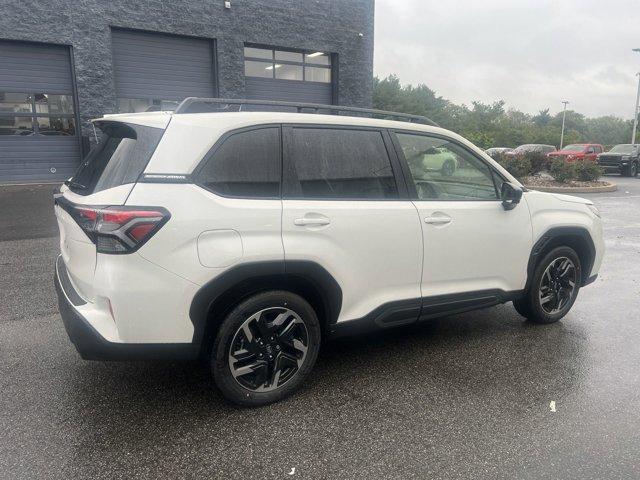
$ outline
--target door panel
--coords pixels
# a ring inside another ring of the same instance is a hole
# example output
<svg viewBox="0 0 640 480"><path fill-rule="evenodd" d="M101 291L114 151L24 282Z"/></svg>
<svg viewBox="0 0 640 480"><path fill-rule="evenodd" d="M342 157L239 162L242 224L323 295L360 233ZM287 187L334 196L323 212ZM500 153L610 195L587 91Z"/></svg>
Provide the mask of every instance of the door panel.
<svg viewBox="0 0 640 480"><path fill-rule="evenodd" d="M424 224L424 271L422 281L422 297L494 289L509 291L523 289L526 279L526 270L532 242L532 233L529 213L524 198L519 206L509 211L504 210L500 202L472 201L416 201L415 203ZM424 220L434 218L449 218L448 223L431 223Z"/></svg>
<svg viewBox="0 0 640 480"><path fill-rule="evenodd" d="M529 211L524 201L513 210L508 211L503 208L498 194L501 178L482 159L454 140L443 136L396 132L393 136L400 160L404 165L410 189L422 222L424 241L424 261L421 288L422 297L436 297L490 290L501 290L507 292L524 288L528 261L532 243L532 230ZM485 302L482 298L470 298L466 303ZM445 303L455 303L455 298L440 299Z"/></svg>
<svg viewBox="0 0 640 480"><path fill-rule="evenodd" d="M365 316L381 305L392 301L420 298L421 257L422 249L421 229L415 207L408 201L342 201L284 200L283 205L283 241L286 261L295 260L311 260L323 266L335 279L342 289L343 301L338 321L356 319ZM306 218L317 223L302 224L298 220Z"/></svg>
<svg viewBox="0 0 640 480"><path fill-rule="evenodd" d="M415 207L406 195L395 156L389 156L390 145L380 130L335 126L288 126L283 128L284 161L283 166L283 206L282 233L286 264L290 260L309 260L320 264L335 278L342 290L342 308L338 317L338 322L362 318L387 303L419 298L422 266L422 235L420 221ZM395 322L417 321L418 308L406 310L402 318L393 317Z"/></svg>

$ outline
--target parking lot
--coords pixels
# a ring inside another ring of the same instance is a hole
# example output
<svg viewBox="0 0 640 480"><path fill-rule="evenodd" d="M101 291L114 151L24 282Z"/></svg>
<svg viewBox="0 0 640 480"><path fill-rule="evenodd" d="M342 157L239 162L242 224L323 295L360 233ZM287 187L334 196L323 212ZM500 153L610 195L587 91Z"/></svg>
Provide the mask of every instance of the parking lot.
<svg viewBox="0 0 640 480"><path fill-rule="evenodd" d="M52 278L58 247L50 196L53 186L1 188L0 195L0 478L523 478L640 478L640 228L640 180L610 176L619 186L618 192L583 196L592 198L604 217L607 252L598 282L582 291L575 306L562 323L538 327L523 321L510 304L436 320L421 326L326 344L310 379L298 394L276 405L250 410L230 406L215 393L205 365L164 363L97 363L81 361L67 337L58 314Z"/></svg>

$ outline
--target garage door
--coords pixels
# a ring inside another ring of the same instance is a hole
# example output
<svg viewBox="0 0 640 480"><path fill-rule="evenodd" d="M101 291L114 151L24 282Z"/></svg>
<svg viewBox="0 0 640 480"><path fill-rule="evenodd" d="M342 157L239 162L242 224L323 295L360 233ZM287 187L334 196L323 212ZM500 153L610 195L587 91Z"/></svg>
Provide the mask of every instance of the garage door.
<svg viewBox="0 0 640 480"><path fill-rule="evenodd" d="M118 103L118 110L123 113L172 108L188 96L213 97L215 90L215 76L213 62L212 42L205 39L114 29L112 33L112 46L116 92Z"/></svg>
<svg viewBox="0 0 640 480"><path fill-rule="evenodd" d="M250 47L245 47L244 51L245 61L245 86L247 99L252 99L332 104L333 94L331 56L323 52L306 52Z"/></svg>
<svg viewBox="0 0 640 480"><path fill-rule="evenodd" d="M0 183L12 183L50 181L61 181L71 176L80 161L79 141L76 132L74 109L72 74L69 49L63 46L34 44L0 41Z"/></svg>

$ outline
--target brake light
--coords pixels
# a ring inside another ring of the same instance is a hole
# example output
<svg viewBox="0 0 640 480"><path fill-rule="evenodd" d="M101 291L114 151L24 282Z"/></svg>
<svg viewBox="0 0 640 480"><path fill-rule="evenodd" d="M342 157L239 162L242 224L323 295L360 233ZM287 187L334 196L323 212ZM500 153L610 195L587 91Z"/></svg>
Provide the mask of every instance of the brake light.
<svg viewBox="0 0 640 480"><path fill-rule="evenodd" d="M63 198L59 198L56 203L70 214L96 246L99 253L118 254L130 253L138 249L156 233L170 219L170 214L166 209L159 207L93 207L75 205Z"/></svg>

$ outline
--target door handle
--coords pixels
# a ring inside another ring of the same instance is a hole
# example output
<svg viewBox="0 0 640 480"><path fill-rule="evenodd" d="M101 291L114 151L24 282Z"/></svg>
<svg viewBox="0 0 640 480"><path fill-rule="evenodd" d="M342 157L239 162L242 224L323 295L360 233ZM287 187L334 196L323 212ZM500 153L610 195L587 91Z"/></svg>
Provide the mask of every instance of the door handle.
<svg viewBox="0 0 640 480"><path fill-rule="evenodd" d="M447 224L451 222L451 217L445 216L433 216L431 217L425 217L424 219L425 223L429 224L433 224L440 225Z"/></svg>
<svg viewBox="0 0 640 480"><path fill-rule="evenodd" d="M331 223L329 218L323 217L325 218L302 217L304 218L300 218L294 219L294 224L297 226L321 226L328 225Z"/></svg>

